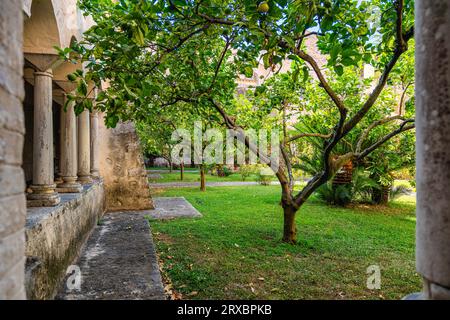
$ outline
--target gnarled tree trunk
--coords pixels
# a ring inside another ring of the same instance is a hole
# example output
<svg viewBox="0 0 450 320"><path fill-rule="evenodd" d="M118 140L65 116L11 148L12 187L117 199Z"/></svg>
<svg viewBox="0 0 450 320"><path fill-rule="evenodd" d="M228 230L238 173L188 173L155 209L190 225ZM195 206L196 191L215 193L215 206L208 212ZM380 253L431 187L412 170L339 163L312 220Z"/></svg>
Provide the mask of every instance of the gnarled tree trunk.
<svg viewBox="0 0 450 320"><path fill-rule="evenodd" d="M206 191L206 184L205 169L203 165L200 165L200 190L202 191Z"/></svg>
<svg viewBox="0 0 450 320"><path fill-rule="evenodd" d="M382 186L381 189L377 189L373 188L372 191L372 201L376 204L385 205L388 203L389 199L389 195L391 188L391 186Z"/></svg>
<svg viewBox="0 0 450 320"><path fill-rule="evenodd" d="M184 164L185 163L181 162L180 167L180 180L183 181L184 179Z"/></svg>
<svg viewBox="0 0 450 320"><path fill-rule="evenodd" d="M289 243L293 244L297 242L297 229L296 225L295 220L297 209L296 209L291 205L283 205L284 218L283 239L282 237L283 242Z"/></svg>

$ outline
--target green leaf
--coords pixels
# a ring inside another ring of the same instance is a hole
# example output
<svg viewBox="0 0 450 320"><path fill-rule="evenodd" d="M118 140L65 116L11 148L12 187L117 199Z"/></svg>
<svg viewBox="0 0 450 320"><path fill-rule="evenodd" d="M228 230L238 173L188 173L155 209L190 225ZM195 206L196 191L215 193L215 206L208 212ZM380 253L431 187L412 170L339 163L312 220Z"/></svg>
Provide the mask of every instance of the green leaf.
<svg viewBox="0 0 450 320"><path fill-rule="evenodd" d="M246 77L249 78L253 77L253 72L254 74L253 68L251 66L247 66L245 67L243 72Z"/></svg>
<svg viewBox="0 0 450 320"><path fill-rule="evenodd" d="M76 81L77 77L75 74L68 74L67 77L68 80L72 82Z"/></svg>
<svg viewBox="0 0 450 320"><path fill-rule="evenodd" d="M342 76L344 72L344 67L341 65L335 65L334 68L335 72L339 75L337 76Z"/></svg>
<svg viewBox="0 0 450 320"><path fill-rule="evenodd" d="M77 90L81 95L86 96L87 94L87 90L88 90L86 82L83 81L85 80L80 80L77 87Z"/></svg>

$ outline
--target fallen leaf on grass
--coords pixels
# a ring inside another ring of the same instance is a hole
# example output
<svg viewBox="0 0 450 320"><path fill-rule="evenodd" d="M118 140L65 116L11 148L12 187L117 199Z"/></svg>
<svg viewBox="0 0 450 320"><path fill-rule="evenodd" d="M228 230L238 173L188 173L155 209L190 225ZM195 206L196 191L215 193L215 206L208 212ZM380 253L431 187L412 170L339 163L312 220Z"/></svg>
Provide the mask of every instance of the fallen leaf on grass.
<svg viewBox="0 0 450 320"><path fill-rule="evenodd" d="M171 290L173 286L171 285L173 284L169 284L165 286L164 289L164 290L168 292L169 291Z"/></svg>
<svg viewBox="0 0 450 320"><path fill-rule="evenodd" d="M182 300L183 298L182 294L177 292L173 292L171 296L171 300Z"/></svg>

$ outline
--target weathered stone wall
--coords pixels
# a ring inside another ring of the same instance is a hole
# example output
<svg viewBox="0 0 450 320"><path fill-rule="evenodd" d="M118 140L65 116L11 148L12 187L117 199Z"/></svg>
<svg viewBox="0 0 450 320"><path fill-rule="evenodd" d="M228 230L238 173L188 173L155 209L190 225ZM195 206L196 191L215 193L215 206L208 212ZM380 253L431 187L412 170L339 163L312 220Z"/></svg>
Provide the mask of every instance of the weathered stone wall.
<svg viewBox="0 0 450 320"><path fill-rule="evenodd" d="M25 188L23 171L21 167L22 159L22 150L24 134L24 119L22 109L22 102L24 94L22 75L23 64L22 45L23 15L21 1L11 0L2 0L0 14L0 159L0 299L25 299L24 282L24 227L26 211L24 190Z"/></svg>
<svg viewBox="0 0 450 320"><path fill-rule="evenodd" d="M133 123L119 123L115 129L106 129L103 119L100 115L99 128L99 140L100 174L105 183L106 199L107 210L113 211L120 210L141 210L153 208L149 190L148 181L138 137Z"/></svg>
<svg viewBox="0 0 450 320"><path fill-rule="evenodd" d="M62 204L56 207L29 208L26 224L26 254L27 258L26 269L26 290L28 299L51 299L55 296L68 267L77 257L83 245L105 211L104 202L105 196L103 183L99 181L93 185L85 188L84 192L77 194L61 194Z"/></svg>

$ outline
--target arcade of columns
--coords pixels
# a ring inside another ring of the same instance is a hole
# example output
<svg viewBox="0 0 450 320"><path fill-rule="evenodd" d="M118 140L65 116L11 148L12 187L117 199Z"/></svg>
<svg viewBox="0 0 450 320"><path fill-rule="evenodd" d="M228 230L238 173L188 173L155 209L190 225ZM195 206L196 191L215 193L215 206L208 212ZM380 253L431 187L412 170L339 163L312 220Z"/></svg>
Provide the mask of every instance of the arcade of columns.
<svg viewBox="0 0 450 320"><path fill-rule="evenodd" d="M60 125L60 166L59 178L55 181L54 177L53 152L53 120L52 107L53 95L52 82L53 76L51 68L46 71L34 71L34 96L33 167L33 178L30 188L32 192L27 193L27 206L57 206L60 202L59 193L77 193L83 190L82 185L91 183L93 178L99 178L98 139L98 115L95 111L91 113L86 110L76 117L73 104L69 103L66 110L61 110Z"/></svg>

